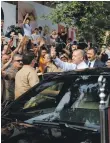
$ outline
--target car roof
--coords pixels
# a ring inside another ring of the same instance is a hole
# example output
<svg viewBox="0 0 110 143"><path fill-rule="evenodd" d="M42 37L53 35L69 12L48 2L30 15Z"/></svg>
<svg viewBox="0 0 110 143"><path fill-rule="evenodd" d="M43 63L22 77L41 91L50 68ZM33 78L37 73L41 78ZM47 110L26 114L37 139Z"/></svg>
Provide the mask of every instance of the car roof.
<svg viewBox="0 0 110 143"><path fill-rule="evenodd" d="M94 75L92 76L106 75L107 76L108 75L109 77L110 73L110 68L90 68L92 69L87 69L75 70L63 72L53 72L49 73L51 72L47 73L46 72L43 76L45 80L46 79L48 78L49 79L54 77L55 78L59 77L60 76L64 76L64 77L68 76L77 75L92 75L90 76Z"/></svg>

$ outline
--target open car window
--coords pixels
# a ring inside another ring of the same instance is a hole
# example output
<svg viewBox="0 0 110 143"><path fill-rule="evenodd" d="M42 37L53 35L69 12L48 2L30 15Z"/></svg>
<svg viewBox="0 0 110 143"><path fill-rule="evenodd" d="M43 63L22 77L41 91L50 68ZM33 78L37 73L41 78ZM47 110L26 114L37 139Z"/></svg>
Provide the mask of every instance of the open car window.
<svg viewBox="0 0 110 143"><path fill-rule="evenodd" d="M39 93L35 96L30 98L29 100L25 102L23 109L27 109L30 108L35 107L39 109L39 108L42 109L54 107L56 106L56 97L59 95L61 88L62 90L63 82L56 82L54 83Z"/></svg>
<svg viewBox="0 0 110 143"><path fill-rule="evenodd" d="M64 81L56 80L51 81L45 82L41 84L38 86L36 86L31 89L26 93L14 102L10 109L11 111L11 112L15 113L20 112L27 112L29 108L30 111L32 109L30 108L35 108L35 110L48 108L55 107L56 107L56 98L59 94L62 89L63 85L64 85Z"/></svg>

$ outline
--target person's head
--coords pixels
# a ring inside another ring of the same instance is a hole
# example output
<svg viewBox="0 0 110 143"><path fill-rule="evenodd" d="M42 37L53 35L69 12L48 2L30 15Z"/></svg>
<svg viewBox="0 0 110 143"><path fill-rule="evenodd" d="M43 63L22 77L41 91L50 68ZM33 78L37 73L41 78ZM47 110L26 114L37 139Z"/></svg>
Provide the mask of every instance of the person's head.
<svg viewBox="0 0 110 143"><path fill-rule="evenodd" d="M78 64L77 65L81 63L84 59L85 54L83 50L79 49L78 49L74 51L72 55L72 60L74 64Z"/></svg>
<svg viewBox="0 0 110 143"><path fill-rule="evenodd" d="M11 31L10 36L11 37L13 38L15 35L15 31L13 31L15 30Z"/></svg>
<svg viewBox="0 0 110 143"><path fill-rule="evenodd" d="M39 29L39 33L40 32L42 31L42 27L40 25L38 29Z"/></svg>
<svg viewBox="0 0 110 143"><path fill-rule="evenodd" d="M110 59L108 59L106 63L106 65L109 69L110 67Z"/></svg>
<svg viewBox="0 0 110 143"><path fill-rule="evenodd" d="M71 48L72 48L72 52L73 51L77 49L77 45L73 44Z"/></svg>
<svg viewBox="0 0 110 143"><path fill-rule="evenodd" d="M72 39L70 38L67 39L67 44L72 42Z"/></svg>
<svg viewBox="0 0 110 143"><path fill-rule="evenodd" d="M53 30L52 33L52 35L57 35L57 31L55 30Z"/></svg>
<svg viewBox="0 0 110 143"><path fill-rule="evenodd" d="M61 33L64 33L65 32L65 28L62 28L61 31Z"/></svg>
<svg viewBox="0 0 110 143"><path fill-rule="evenodd" d="M103 53L105 53L105 48L102 47L100 52Z"/></svg>
<svg viewBox="0 0 110 143"><path fill-rule="evenodd" d="M22 68L23 64L22 59L23 61L23 59L22 55L18 54L15 54L13 58L12 63L14 67L14 68L18 69Z"/></svg>
<svg viewBox="0 0 110 143"><path fill-rule="evenodd" d="M45 54L44 59L46 64L52 62L51 56L49 54Z"/></svg>
<svg viewBox="0 0 110 143"><path fill-rule="evenodd" d="M65 62L68 62L68 56L66 54L62 54L60 57L61 60Z"/></svg>
<svg viewBox="0 0 110 143"><path fill-rule="evenodd" d="M5 54L3 55L2 56L2 63L4 64L8 62L10 58L10 55Z"/></svg>
<svg viewBox="0 0 110 143"><path fill-rule="evenodd" d="M90 61L92 61L96 59L97 55L97 50L94 48L89 48L87 52L87 59Z"/></svg>
<svg viewBox="0 0 110 143"><path fill-rule="evenodd" d="M9 48L7 44L5 44L2 51L2 54L10 54L11 53L11 49Z"/></svg>
<svg viewBox="0 0 110 143"><path fill-rule="evenodd" d="M5 50L5 52L8 48L8 44L4 44L3 50Z"/></svg>
<svg viewBox="0 0 110 143"><path fill-rule="evenodd" d="M27 18L25 22L26 24L30 24L30 18Z"/></svg>
<svg viewBox="0 0 110 143"><path fill-rule="evenodd" d="M34 33L38 34L39 30L38 28L35 28Z"/></svg>
<svg viewBox="0 0 110 143"><path fill-rule="evenodd" d="M47 53L47 51L45 47L43 47L41 51L41 57L44 57Z"/></svg>
<svg viewBox="0 0 110 143"><path fill-rule="evenodd" d="M31 63L34 58L34 54L31 52L29 52L23 55L23 64L26 65L31 65Z"/></svg>

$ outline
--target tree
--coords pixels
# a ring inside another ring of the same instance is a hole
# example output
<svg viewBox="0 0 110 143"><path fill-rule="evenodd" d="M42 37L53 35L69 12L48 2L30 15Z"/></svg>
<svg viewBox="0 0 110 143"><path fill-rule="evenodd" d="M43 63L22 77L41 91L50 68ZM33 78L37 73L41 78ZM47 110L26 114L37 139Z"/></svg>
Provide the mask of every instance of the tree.
<svg viewBox="0 0 110 143"><path fill-rule="evenodd" d="M81 38L83 36L87 41L92 39L92 42L95 44L103 43L103 37L105 33L106 28L107 30L110 29L110 5L109 7L110 2L104 1L99 1L101 2L95 1L67 1L65 2L59 2L56 4L56 8L54 9L53 10L49 16L48 16L54 23L58 23L62 22L66 24L68 26L74 26L78 28L79 34Z"/></svg>

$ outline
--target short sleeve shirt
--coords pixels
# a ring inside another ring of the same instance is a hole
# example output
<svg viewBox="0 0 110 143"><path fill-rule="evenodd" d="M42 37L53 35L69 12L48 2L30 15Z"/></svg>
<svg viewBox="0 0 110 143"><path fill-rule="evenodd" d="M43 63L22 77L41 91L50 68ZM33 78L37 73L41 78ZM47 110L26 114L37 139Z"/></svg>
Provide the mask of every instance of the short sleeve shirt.
<svg viewBox="0 0 110 143"><path fill-rule="evenodd" d="M31 36L32 32L32 28L31 25L28 24L24 24L23 27L24 32L24 36L32 37Z"/></svg>

